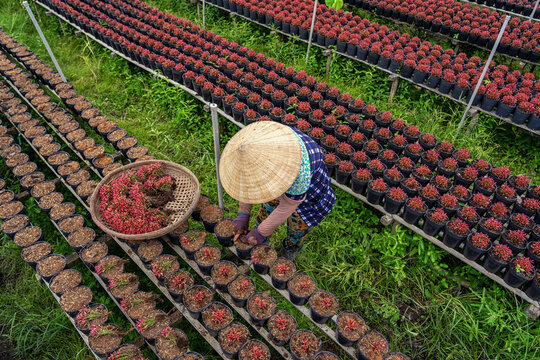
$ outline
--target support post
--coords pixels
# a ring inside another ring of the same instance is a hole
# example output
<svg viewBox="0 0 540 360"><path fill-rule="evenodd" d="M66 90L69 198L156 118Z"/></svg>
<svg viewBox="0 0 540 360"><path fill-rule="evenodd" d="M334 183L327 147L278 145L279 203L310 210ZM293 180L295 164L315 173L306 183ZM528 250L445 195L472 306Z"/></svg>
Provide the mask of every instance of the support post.
<svg viewBox="0 0 540 360"><path fill-rule="evenodd" d="M498 36L487 60L484 66L484 68L472 95L469 101L461 119L456 132L456 137L457 137L469 111L472 106L472 104L480 86L481 86L490 64L497 49L503 34L510 19L510 15L506 15L504 22L499 32Z"/></svg>
<svg viewBox="0 0 540 360"><path fill-rule="evenodd" d="M57 71L61 77L64 82L66 82L67 81L49 45L36 19L27 1L23 1L23 6L24 6L32 21L38 33L48 52L54 64Z"/></svg>
<svg viewBox="0 0 540 360"><path fill-rule="evenodd" d="M533 9L528 19L530 22L534 16L539 5L540 0L537 0Z"/></svg>
<svg viewBox="0 0 540 360"><path fill-rule="evenodd" d="M323 51L323 56L326 56L327 58L326 68L325 72L325 76L326 80L328 80L330 71L330 69L333 57L333 51L330 49L326 49L324 50Z"/></svg>
<svg viewBox="0 0 540 360"><path fill-rule="evenodd" d="M472 109L469 111L469 115L472 117L472 121L469 124L465 133L465 136L468 137L477 123L480 113L477 109Z"/></svg>
<svg viewBox="0 0 540 360"><path fill-rule="evenodd" d="M389 104L392 103L394 97L397 92L398 87L400 78L395 74L393 74L388 77L388 81L390 81L392 82L388 101Z"/></svg>
<svg viewBox="0 0 540 360"><path fill-rule="evenodd" d="M205 27L205 7L206 1L204 0L202 0L202 19L203 27Z"/></svg>
<svg viewBox="0 0 540 360"><path fill-rule="evenodd" d="M214 143L214 148L216 167L218 199L219 208L224 209L223 198L223 190L222 185L220 181L219 169L220 155L220 142L219 127L217 107L216 103L211 103L210 108L212 120L213 137Z"/></svg>
<svg viewBox="0 0 540 360"><path fill-rule="evenodd" d="M318 5L318 0L315 0L313 12L311 25L310 29L308 42L308 46L306 54L305 64L308 64L310 51L311 46L312 42L314 28L316 17L316 13Z"/></svg>

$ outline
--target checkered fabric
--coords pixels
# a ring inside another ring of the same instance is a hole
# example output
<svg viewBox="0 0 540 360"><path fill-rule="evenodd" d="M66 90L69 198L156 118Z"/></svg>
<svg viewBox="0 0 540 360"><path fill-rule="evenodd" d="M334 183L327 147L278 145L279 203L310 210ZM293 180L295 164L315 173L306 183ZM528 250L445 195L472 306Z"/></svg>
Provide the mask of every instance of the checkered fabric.
<svg viewBox="0 0 540 360"><path fill-rule="evenodd" d="M311 175L311 183L306 193L299 195L293 195L286 193L287 196L294 200L301 200L305 195L305 200L300 204L296 211L305 222L310 229L320 223L331 211L335 203L336 197L331 186L331 180L324 162L324 156L318 144L307 135L296 129L293 129L300 137L304 143L309 154Z"/></svg>

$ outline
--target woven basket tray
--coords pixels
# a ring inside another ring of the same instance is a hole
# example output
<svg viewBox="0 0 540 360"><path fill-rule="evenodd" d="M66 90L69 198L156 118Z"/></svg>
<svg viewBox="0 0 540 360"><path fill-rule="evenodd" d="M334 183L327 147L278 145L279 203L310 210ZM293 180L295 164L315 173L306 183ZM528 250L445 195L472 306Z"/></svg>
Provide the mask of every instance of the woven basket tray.
<svg viewBox="0 0 540 360"><path fill-rule="evenodd" d="M131 241L141 241L160 237L170 233L174 230L191 215L196 206L200 196L200 188L198 180L190 170L182 166L172 162L164 161L149 160L147 161L141 161L124 166L108 174L99 184L95 189L89 200L90 210L92 218L96 225L109 235L119 238ZM174 192L174 199L165 205L165 209L171 211L169 224L165 227L155 231L139 234L124 234L116 231L109 226L103 219L99 210L99 190L102 186L110 183L128 170L137 169L143 166L155 163L159 162L163 164L164 174L169 175L175 179L176 183L176 188Z"/></svg>

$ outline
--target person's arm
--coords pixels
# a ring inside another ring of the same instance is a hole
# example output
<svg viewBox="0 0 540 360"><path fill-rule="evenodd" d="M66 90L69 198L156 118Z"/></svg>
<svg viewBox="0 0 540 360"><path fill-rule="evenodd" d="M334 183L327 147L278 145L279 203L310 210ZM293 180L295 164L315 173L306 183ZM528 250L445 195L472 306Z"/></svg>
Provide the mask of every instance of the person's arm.
<svg viewBox="0 0 540 360"><path fill-rule="evenodd" d="M243 241L255 245L263 243L264 238L268 237L282 224L286 221L291 214L295 211L305 198L305 196L295 196L300 200L294 200L284 194L280 198L280 203L266 219L260 223L258 227L253 229L245 236Z"/></svg>

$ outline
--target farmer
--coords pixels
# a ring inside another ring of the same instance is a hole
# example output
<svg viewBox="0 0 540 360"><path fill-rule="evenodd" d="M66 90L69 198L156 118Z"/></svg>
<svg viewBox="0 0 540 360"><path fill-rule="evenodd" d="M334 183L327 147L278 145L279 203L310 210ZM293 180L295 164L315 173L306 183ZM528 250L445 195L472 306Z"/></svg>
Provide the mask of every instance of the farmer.
<svg viewBox="0 0 540 360"><path fill-rule="evenodd" d="M324 163L324 156L319 146L308 136L297 130L275 122L264 121L251 124L238 132L228 143L223 152L219 168L220 178L224 188L230 196L239 201L238 215L233 222L235 230L235 238L252 245L265 243L278 226L287 221L288 228L287 236L282 242L282 256L294 260L310 230L324 219L331 210L335 202L335 195L331 187L330 178ZM256 219L255 227L248 232L252 204L262 204Z"/></svg>

